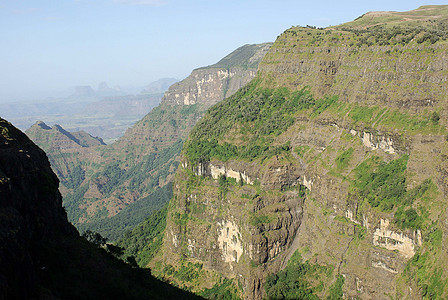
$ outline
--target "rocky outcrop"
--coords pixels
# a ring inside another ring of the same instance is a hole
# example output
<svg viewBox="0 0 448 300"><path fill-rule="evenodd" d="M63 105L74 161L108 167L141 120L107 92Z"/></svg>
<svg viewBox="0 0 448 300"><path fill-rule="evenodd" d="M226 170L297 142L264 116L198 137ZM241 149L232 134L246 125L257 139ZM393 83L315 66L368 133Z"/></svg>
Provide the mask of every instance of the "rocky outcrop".
<svg viewBox="0 0 448 300"><path fill-rule="evenodd" d="M239 89L244 86L255 77L259 63L271 46L271 43L262 44L246 45L239 48L214 65L194 70L190 76L180 82L173 84L168 90L162 100L162 102L171 105L186 105L201 104L207 108L232 95Z"/></svg>

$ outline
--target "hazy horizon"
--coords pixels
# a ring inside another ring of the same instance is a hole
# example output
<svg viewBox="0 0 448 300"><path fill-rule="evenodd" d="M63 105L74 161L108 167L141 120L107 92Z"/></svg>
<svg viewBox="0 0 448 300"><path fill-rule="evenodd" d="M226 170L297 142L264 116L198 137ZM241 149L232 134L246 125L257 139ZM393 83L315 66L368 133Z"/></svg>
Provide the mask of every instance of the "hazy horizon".
<svg viewBox="0 0 448 300"><path fill-rule="evenodd" d="M286 29L296 25L325 27L350 21L368 11L381 10L405 11L415 9L422 5L443 4L443 1L363 1L301 1L283 0L211 1L201 0L191 1L169 0L73 0L53 1L45 0L37 2L29 0L19 1L0 0L0 24L3 29L0 34L0 103L37 100L48 97L61 97L75 86L89 85L96 90L99 83L104 81L111 87L118 85L123 88L132 86L141 87L161 78L173 77L182 80L195 68L212 64L242 45L275 41L276 37Z"/></svg>

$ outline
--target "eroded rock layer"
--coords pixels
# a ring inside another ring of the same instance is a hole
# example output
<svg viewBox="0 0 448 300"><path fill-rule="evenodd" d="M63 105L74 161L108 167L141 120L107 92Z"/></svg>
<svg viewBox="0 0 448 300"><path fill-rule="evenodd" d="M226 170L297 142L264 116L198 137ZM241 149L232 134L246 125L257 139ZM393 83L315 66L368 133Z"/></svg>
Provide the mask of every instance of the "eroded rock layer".
<svg viewBox="0 0 448 300"><path fill-rule="evenodd" d="M324 29L294 27L281 34L261 63L255 79L231 97L212 107L195 127L183 148L183 162L176 175L162 252L152 263L153 270L168 279L198 291L221 287L221 276L231 280L237 288L235 295L248 299L322 297L375 299L400 298L447 297L446 240L446 174L448 151L446 121L448 66L445 59L448 54L447 6L429 6L403 13L369 14L352 23ZM186 280L181 270L187 264L199 264L202 268L194 280ZM291 283L293 271L298 277ZM383 18L375 24L374 17Z"/></svg>

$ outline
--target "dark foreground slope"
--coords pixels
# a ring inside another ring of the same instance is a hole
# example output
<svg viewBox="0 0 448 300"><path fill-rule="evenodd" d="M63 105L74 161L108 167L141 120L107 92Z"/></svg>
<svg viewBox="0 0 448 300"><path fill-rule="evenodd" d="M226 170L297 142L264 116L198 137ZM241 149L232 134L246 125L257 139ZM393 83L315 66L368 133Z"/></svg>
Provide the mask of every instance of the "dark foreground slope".
<svg viewBox="0 0 448 300"><path fill-rule="evenodd" d="M155 279L146 271L135 269L111 256L103 250L81 238L76 230L67 220L58 188L58 179L51 169L46 154L32 142L21 132L5 120L0 119L0 299L164 299L168 298L177 299L193 297Z"/></svg>
<svg viewBox="0 0 448 300"><path fill-rule="evenodd" d="M153 272L198 291L222 287L225 280L232 281L238 295L246 299L315 299L319 298L376 299L448 299L447 209L448 181L447 96L448 6L429 6L405 13L370 13L351 23L332 28L293 27L281 34L260 63L257 76L250 84L208 110L192 131L183 148L183 158L173 185L173 197L168 208L165 234L160 252L152 259ZM192 279L183 277L183 268L195 267L196 277Z"/></svg>

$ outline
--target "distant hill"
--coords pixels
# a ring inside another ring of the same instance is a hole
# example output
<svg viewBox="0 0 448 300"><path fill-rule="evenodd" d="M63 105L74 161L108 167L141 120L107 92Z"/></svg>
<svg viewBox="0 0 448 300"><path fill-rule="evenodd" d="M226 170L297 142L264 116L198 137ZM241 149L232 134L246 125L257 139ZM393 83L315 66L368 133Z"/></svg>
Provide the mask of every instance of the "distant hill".
<svg viewBox="0 0 448 300"><path fill-rule="evenodd" d="M104 82L99 84L96 91L90 86L77 86L69 97L37 100L28 102L18 102L2 104L1 116L8 119L20 129L26 130L39 119L51 124L59 124L69 131L79 131L83 130L93 135L100 136L108 143L116 140L123 135L127 128L131 127L154 107L159 104L170 83L175 82L175 79L166 78L155 81L147 86L147 93L140 93L143 88L136 88L135 95L127 94L118 87L110 87Z"/></svg>
<svg viewBox="0 0 448 300"><path fill-rule="evenodd" d="M61 182L61 191L64 195L68 189L78 185L83 180L84 172L80 166L80 160L84 157L94 157L97 150L91 149L98 149L106 145L101 138L92 136L84 131L68 132L59 125L54 125L52 128L41 121L38 121L25 132L27 136L43 149L47 154L53 170L57 175Z"/></svg>
<svg viewBox="0 0 448 300"><path fill-rule="evenodd" d="M158 80L147 85L140 93L141 94L156 94L163 93L173 84L178 81L177 79L173 78L163 78Z"/></svg>
<svg viewBox="0 0 448 300"><path fill-rule="evenodd" d="M85 131L69 132L65 130L59 125L55 125L51 128L42 121L38 121L25 132L35 143L40 145L46 151L58 149L75 149L81 147L91 147L105 144L101 138L92 136Z"/></svg>

